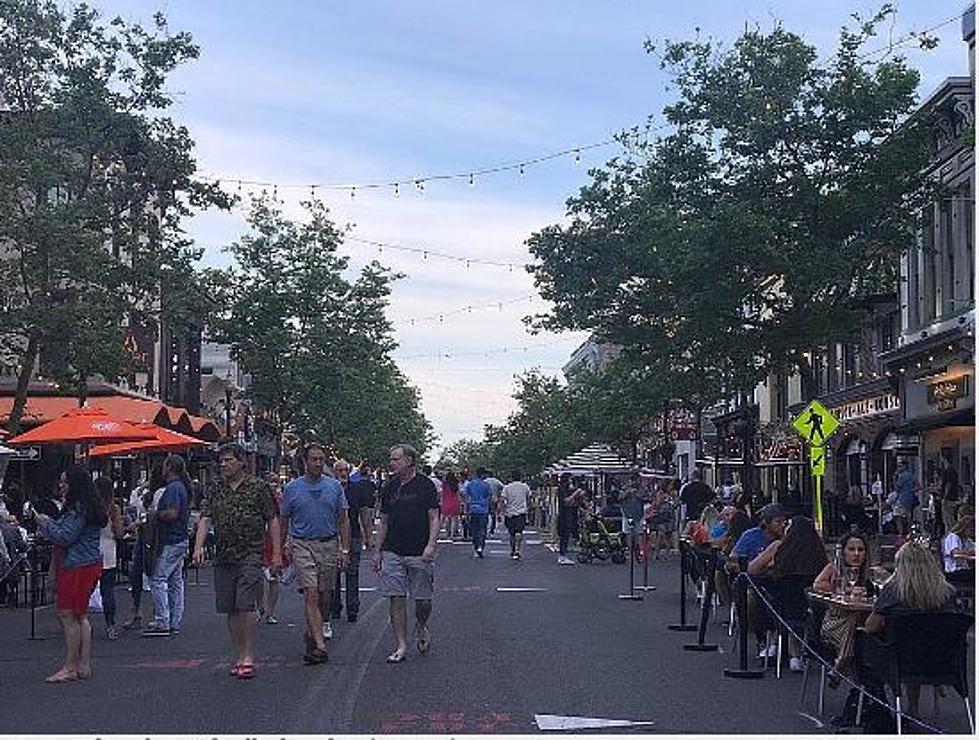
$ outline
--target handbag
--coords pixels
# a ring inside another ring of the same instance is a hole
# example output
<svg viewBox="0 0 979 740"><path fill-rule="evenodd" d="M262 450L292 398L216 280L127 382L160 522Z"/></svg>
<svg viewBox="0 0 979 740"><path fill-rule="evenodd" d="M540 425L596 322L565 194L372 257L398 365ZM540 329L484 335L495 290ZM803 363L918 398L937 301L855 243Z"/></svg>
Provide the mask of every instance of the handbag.
<svg viewBox="0 0 979 740"><path fill-rule="evenodd" d="M147 513L147 517L142 529L143 567L144 574L148 577L152 577L155 571L157 559L159 552L159 535L158 522L156 518L156 512L151 511Z"/></svg>

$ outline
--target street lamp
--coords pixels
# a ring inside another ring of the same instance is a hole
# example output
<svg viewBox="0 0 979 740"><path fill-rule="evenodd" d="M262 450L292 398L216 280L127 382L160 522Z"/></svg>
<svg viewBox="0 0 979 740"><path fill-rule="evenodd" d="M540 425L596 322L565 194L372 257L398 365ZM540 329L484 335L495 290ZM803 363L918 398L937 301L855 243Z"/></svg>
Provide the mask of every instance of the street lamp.
<svg viewBox="0 0 979 740"><path fill-rule="evenodd" d="M231 370L229 367L225 382L225 435L226 439L230 439L231 435L231 419L233 387L233 379Z"/></svg>

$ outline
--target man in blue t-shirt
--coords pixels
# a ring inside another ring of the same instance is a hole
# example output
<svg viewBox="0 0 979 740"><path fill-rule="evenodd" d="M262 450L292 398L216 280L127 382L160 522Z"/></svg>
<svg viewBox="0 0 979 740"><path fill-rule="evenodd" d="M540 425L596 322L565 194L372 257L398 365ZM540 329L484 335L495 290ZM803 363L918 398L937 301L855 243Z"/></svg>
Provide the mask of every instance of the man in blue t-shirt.
<svg viewBox="0 0 979 740"><path fill-rule="evenodd" d="M284 488L280 514L283 530L287 532L286 548L295 571L298 587L303 590L306 622L306 650L303 661L310 664L326 662L327 654L324 640L332 637L332 627L329 621L334 590L339 570L347 567L350 549L350 525L348 517L348 503L341 485L337 479L325 474L326 454L322 446L312 442L304 449L305 475L289 482Z"/></svg>
<svg viewBox="0 0 979 740"><path fill-rule="evenodd" d="M786 511L777 504L772 503L765 506L759 511L759 525L745 531L738 540L731 552L731 556L736 559L746 557L750 562L773 541L782 537L785 531L786 519Z"/></svg>
<svg viewBox="0 0 979 740"><path fill-rule="evenodd" d="M189 543L188 527L190 510L189 493L189 480L184 459L176 455L170 455L164 460L163 473L167 485L157 505L156 512L158 543L155 568L149 583L154 607L154 620L142 631L144 636L167 636L179 633L184 607L183 563L188 553Z"/></svg>
<svg viewBox="0 0 979 740"><path fill-rule="evenodd" d="M469 515L469 523L475 557L484 558L484 551L492 490L486 479L488 472L483 468L477 468L471 479L466 486L465 493L467 500Z"/></svg>

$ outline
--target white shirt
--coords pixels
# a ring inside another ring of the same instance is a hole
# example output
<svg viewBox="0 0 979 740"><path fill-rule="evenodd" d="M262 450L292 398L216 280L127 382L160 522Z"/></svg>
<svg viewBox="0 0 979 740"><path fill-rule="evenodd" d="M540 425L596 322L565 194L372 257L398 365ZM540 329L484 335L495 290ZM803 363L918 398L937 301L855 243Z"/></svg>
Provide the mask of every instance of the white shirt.
<svg viewBox="0 0 979 740"><path fill-rule="evenodd" d="M505 485L502 490L501 495L505 510L505 516L510 517L528 513L528 502L531 492L530 488L527 484L520 481L514 481Z"/></svg>
<svg viewBox="0 0 979 740"><path fill-rule="evenodd" d="M943 541L943 550L944 572L954 572L960 570L965 570L969 568L968 562L960 558L956 558L951 555L952 551L958 549L963 549L975 552L975 545L971 540L965 539L954 533L948 533Z"/></svg>

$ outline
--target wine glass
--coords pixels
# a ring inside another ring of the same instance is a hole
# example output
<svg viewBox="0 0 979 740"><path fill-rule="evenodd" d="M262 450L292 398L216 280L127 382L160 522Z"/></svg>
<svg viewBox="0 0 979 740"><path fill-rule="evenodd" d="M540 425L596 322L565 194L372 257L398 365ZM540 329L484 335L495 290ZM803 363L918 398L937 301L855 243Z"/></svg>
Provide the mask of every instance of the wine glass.
<svg viewBox="0 0 979 740"><path fill-rule="evenodd" d="M859 578L859 568L855 567L846 567L844 571L844 577L846 589L845 593L848 595L853 595L853 590L856 585Z"/></svg>

